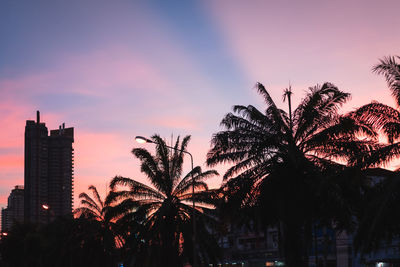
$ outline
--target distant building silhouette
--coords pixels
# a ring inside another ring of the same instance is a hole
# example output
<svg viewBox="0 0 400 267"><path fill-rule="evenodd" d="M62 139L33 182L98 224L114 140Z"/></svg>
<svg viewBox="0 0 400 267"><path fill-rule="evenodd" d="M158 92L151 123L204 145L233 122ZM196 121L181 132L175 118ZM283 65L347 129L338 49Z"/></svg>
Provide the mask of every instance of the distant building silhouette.
<svg viewBox="0 0 400 267"><path fill-rule="evenodd" d="M24 177L25 189L25 197L24 208L25 220L35 223L43 223L48 221L52 217L70 215L72 214L73 175L73 160L74 156L72 144L74 141L74 128L65 128L64 124L57 130L51 130L49 137L47 128L45 124L40 122L40 114L37 110L37 121L26 120L25 135L25 173ZM42 204L47 204L50 210L43 209Z"/></svg>
<svg viewBox="0 0 400 267"><path fill-rule="evenodd" d="M13 226L14 222L23 222L24 220L24 187L20 185L21 186L15 186L15 187L11 192L8 198L8 202L7 207L2 209L2 217L1 221L2 223L2 227L1 231L4 232L8 232L11 228Z"/></svg>

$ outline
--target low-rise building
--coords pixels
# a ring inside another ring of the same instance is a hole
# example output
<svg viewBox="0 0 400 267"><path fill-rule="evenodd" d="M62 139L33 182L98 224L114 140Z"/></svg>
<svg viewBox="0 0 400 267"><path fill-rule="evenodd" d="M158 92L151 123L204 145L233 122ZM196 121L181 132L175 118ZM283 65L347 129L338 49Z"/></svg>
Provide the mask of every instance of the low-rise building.
<svg viewBox="0 0 400 267"><path fill-rule="evenodd" d="M24 220L24 187L21 185L17 185L11 192L8 198L8 202L7 207L2 209L2 220L1 218L2 226L2 232L6 232L9 231L15 222L21 222L21 224Z"/></svg>

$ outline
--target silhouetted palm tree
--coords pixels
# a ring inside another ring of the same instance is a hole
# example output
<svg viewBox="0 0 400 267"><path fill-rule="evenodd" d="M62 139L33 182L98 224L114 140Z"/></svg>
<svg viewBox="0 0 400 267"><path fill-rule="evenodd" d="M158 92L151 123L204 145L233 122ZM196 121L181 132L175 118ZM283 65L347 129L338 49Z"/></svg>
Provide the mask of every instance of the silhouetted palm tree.
<svg viewBox="0 0 400 267"><path fill-rule="evenodd" d="M368 206L361 215L359 228L355 244L362 252L367 252L377 247L382 240L390 240L394 234L400 234L400 229L398 226L400 222L399 216L397 216L400 205L400 197L398 193L400 189L400 179L399 170L391 175L386 175L385 179L377 184L368 196ZM370 159L370 163L381 164L386 164L395 159L400 157L400 64L395 60L400 58L389 56L379 61L381 62L373 67L374 72L385 76L388 86L397 104L397 109L381 103L375 102L362 106L354 113L355 117L361 121L366 122L372 125L381 133L387 137L388 143L375 151Z"/></svg>
<svg viewBox="0 0 400 267"><path fill-rule="evenodd" d="M101 198L96 187L92 185L87 188L91 191L94 198L90 197L87 193L84 193L84 192L79 195L80 201L81 206L74 210L74 212L75 216L80 217L82 216L87 218L91 218L95 219L99 221L105 221L105 207L104 202Z"/></svg>
<svg viewBox="0 0 400 267"><path fill-rule="evenodd" d="M81 206L74 210L74 216L83 220L79 221L84 225L89 225L89 223L84 220L94 221L93 222L98 230L98 238L101 242L104 247L104 252L112 257L116 257L116 253L117 249L123 247L124 240L122 235L121 230L115 219L108 215L112 210L113 208L105 204L105 203L101 198L96 187L92 185L88 189L92 192L93 198L84 192L79 195L80 201Z"/></svg>
<svg viewBox="0 0 400 267"><path fill-rule="evenodd" d="M351 117L338 115L338 109L349 98L349 94L341 91L331 83L312 87L293 113L289 114L278 108L263 85L259 83L255 86L267 105L264 113L253 106L233 106L233 113L228 113L220 124L227 129L213 135L212 147L207 156L207 163L211 166L221 163L233 163L224 176L225 183L223 187L226 193L227 203L234 203L237 207L254 206L259 207L267 223L280 225L284 252L287 266L302 266L303 255L307 253L307 244L301 243L311 237L311 224L321 212L323 200L329 197L331 201L341 200L337 205L346 205L346 201L338 199L341 193L340 187L332 177L344 169L344 165L338 163L338 160L353 166L360 164L361 155L373 148L374 142L357 138L357 134L365 134L373 139L377 135L366 125L360 124ZM284 93L290 101L291 90L287 89ZM332 214L328 214L323 215L334 219Z"/></svg>
<svg viewBox="0 0 400 267"><path fill-rule="evenodd" d="M392 92L392 94L394 97L398 106L400 106L400 65L397 61L396 63L396 58L400 60L400 56L390 56L380 60L380 64L378 64L373 67L373 71L378 74L383 74L385 77L388 84L389 88Z"/></svg>
<svg viewBox="0 0 400 267"><path fill-rule="evenodd" d="M383 134L387 136L389 144L375 153L376 157L373 159L378 163L387 163L400 155L400 142L397 142L400 136L400 112L398 108L400 107L400 66L395 57L387 57L380 61L380 63L373 67L373 72L384 75L387 81L388 85L397 104L397 109L381 103L375 102L360 107L355 113L357 118L372 125Z"/></svg>
<svg viewBox="0 0 400 267"><path fill-rule="evenodd" d="M186 261L190 259L193 249L192 238L193 234L192 227L193 199L196 204L195 210L197 225L197 250L199 259L204 261L214 258L217 252L215 248L216 244L206 227L205 220L212 221L211 209L215 195L214 191L210 191L204 180L218 174L215 170L204 171L198 166L182 177L184 153L191 136L186 136L181 143L178 136L174 149L170 150L163 139L156 134L152 138L156 146L156 154L152 155L148 150L141 148L135 148L131 151L141 162L141 170L150 182L152 187L132 179L118 176L113 179L110 185L112 191L109 195L107 202L115 205L114 214L119 217L119 221L131 222L131 239L127 239L127 246L131 246L132 254L135 258L130 260L137 266L181 266ZM196 187L194 195L192 193L192 184ZM122 186L121 190L117 190L118 186Z"/></svg>

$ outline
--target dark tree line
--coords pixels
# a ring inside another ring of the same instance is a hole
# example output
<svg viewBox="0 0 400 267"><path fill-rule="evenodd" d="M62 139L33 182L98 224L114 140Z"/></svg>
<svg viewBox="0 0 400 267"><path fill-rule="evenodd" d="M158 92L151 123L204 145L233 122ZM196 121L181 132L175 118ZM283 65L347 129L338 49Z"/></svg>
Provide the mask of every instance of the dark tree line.
<svg viewBox="0 0 400 267"><path fill-rule="evenodd" d="M400 66L395 57L386 57L372 71L384 75L398 106L394 108L381 103L373 102L344 115L339 112L341 106L351 97L331 83L326 83L309 88L297 107L293 108L291 102L292 88L284 90L284 99L288 100L288 112L278 107L263 84L256 84L257 91L264 100L264 109L260 110L251 105L237 105L221 120L223 130L213 135L207 158L208 166L213 167L219 164L230 164L219 189L209 189L205 181L219 174L213 170L204 171L198 166L188 173L183 173L184 152L191 137L178 138L172 149L159 135L154 135L151 140L157 145L154 156L144 148L134 148L131 153L141 161L141 171L149 181L149 186L131 178L117 176L111 181L108 195L103 201L94 186L89 187L92 197L85 193L80 194L81 206L74 211L75 219L58 219L46 225L16 224L8 236L1 239L1 256L3 266L116 266L122 262L125 266L181 266L195 262L205 264L221 260L221 250L216 239L224 233L222 225L252 220L265 226L273 226L279 229L280 246L286 266L308 266L308 252L312 245L312 232L315 225L353 232L355 248L362 254L378 248L381 243L392 239L400 234L400 184L398 171L390 172L384 180L371 181L375 167L384 166L400 156ZM387 136L388 143L378 142L381 135ZM193 226L194 222L196 226L196 239L193 243Z"/></svg>

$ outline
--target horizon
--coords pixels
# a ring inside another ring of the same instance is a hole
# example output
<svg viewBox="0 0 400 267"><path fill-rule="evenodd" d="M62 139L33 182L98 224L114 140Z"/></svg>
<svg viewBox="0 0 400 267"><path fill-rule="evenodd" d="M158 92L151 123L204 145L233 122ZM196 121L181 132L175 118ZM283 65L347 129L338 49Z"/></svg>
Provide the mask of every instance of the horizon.
<svg viewBox="0 0 400 267"><path fill-rule="evenodd" d="M109 181L118 174L147 183L140 171L139 161L129 152L135 147L143 147L153 152L152 146L135 144L134 137L138 135L149 137L156 133L169 140L188 135L193 136L187 150L194 155L194 164L206 169L205 160L212 134L220 130L219 123L235 104L252 105L263 108L262 99L253 88L256 81L264 84L279 107L287 110L287 103L282 102L283 90L291 84L293 89L293 107L297 105L308 87L330 81L343 91L351 93L352 98L340 111L347 112L374 100L392 106L396 106L383 76L372 73L372 66L385 56L400 55L400 36L393 31L393 25L400 25L400 19L396 12L400 9L399 1L339 1L324 3L317 1L283 2L254 1L250 4L238 1L155 1L119 2L94 1L58 3L43 0L33 3L28 1L16 2L7 0L0 3L0 34L4 37L0 45L0 123L7 126L0 133L0 207L6 205L8 195L15 186L24 184L24 128L26 120L35 120L36 110L41 110L41 119L50 130L65 122L67 127L75 127L75 144L74 207L78 207L78 195L93 184L104 197ZM209 181L210 187L219 187L223 173ZM184 164L186 173L191 163L186 159ZM390 167L399 167L399 162L393 162ZM225 167L221 166L216 170L223 171Z"/></svg>

